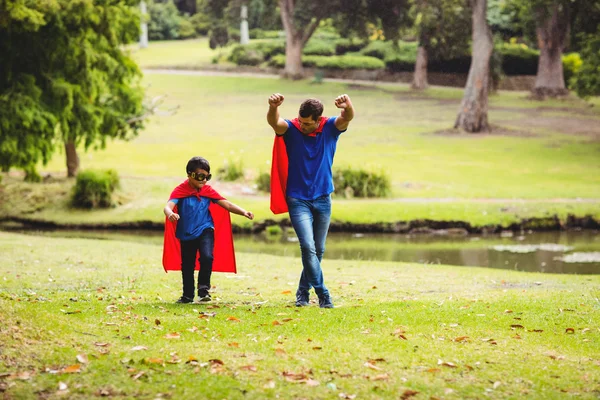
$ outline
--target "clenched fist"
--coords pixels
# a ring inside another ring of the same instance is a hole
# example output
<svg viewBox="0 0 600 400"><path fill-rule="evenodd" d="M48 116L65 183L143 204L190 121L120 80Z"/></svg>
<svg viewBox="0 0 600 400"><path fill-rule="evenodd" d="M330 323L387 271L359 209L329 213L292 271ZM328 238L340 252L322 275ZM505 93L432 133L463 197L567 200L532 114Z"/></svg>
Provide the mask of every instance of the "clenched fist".
<svg viewBox="0 0 600 400"><path fill-rule="evenodd" d="M275 93L270 96L268 100L269 105L273 107L278 107L282 104L284 100L284 96L283 95L279 93Z"/></svg>

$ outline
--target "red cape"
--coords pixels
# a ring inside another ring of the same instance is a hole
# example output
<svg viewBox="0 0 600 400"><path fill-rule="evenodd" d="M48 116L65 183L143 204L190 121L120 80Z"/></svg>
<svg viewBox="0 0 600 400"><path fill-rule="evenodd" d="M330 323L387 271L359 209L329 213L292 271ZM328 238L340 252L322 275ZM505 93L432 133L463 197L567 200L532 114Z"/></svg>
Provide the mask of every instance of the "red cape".
<svg viewBox="0 0 600 400"><path fill-rule="evenodd" d="M212 202L209 206L209 210L213 219L215 230L215 240L214 251L213 272L222 272L237 273L236 264L231 225L230 213L220 206ZM180 242L175 235L177 222L172 222L166 219L165 222L163 253L163 265L165 272L181 270L181 259ZM186 180L174 189L169 199L178 199L193 196L219 200L225 199L207 184L206 184L198 191L192 188ZM196 260L196 270L200 269L198 260ZM172 211L177 212L177 207Z"/></svg>
<svg viewBox="0 0 600 400"><path fill-rule="evenodd" d="M275 135L273 147L271 169L270 192L270 209L275 214L279 214L288 212L286 197L286 193L288 173L288 160L285 142L282 135ZM324 126L329 118L322 116L317 129L312 133L307 135L313 137L322 132ZM299 130L301 131L298 117L290 121Z"/></svg>

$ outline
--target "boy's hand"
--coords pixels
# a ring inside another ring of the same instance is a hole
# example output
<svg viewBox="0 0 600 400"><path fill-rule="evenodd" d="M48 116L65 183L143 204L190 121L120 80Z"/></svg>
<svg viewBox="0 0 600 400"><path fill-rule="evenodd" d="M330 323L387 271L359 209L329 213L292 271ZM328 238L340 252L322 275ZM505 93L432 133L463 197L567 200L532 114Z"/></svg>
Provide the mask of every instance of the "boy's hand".
<svg viewBox="0 0 600 400"><path fill-rule="evenodd" d="M249 211L245 211L243 215L247 218L251 220L253 220L254 216L254 214L253 213Z"/></svg>
<svg viewBox="0 0 600 400"><path fill-rule="evenodd" d="M351 108L352 104L350 98L347 94L343 94L339 96L334 100L335 107L342 109Z"/></svg>
<svg viewBox="0 0 600 400"><path fill-rule="evenodd" d="M173 213L170 214L168 218L170 221L174 222L180 219L180 218L179 214L173 212Z"/></svg>
<svg viewBox="0 0 600 400"><path fill-rule="evenodd" d="M282 94L276 93L270 96L268 100L269 105L273 107L278 107L282 104L284 100L284 96Z"/></svg>

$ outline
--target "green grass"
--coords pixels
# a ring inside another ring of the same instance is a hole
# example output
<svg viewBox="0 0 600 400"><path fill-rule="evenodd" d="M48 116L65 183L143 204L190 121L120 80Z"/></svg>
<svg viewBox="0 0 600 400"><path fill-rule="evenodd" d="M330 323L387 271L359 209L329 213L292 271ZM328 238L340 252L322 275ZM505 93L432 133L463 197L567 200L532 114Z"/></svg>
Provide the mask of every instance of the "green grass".
<svg viewBox="0 0 600 400"><path fill-rule="evenodd" d="M130 48L134 60L139 64L141 68L187 68L191 69L203 67L212 64L213 58L218 56L223 51L210 49L207 38L200 38L200 39L173 41L156 41L150 42L148 48L142 49L136 46Z"/></svg>
<svg viewBox="0 0 600 400"><path fill-rule="evenodd" d="M600 351L600 276L572 276L523 273L476 268L359 261L324 261L325 277L338 308L324 311L315 306L297 310L291 305L300 267L300 259L238 253L238 275L214 274L214 302L210 305L174 305L180 290L180 277L178 273L165 274L159 264L161 245L94 240L46 238L0 233L0 272L4 280L0 290L0 377L5 396L13 398L58 397L59 382L66 384L69 398L88 398L102 394L127 398L196 397L212 399L307 398L340 398L342 393L359 398L399 398L408 390L419 391L415 398L528 398L551 399L571 396L594 399L599 391L598 355Z"/></svg>

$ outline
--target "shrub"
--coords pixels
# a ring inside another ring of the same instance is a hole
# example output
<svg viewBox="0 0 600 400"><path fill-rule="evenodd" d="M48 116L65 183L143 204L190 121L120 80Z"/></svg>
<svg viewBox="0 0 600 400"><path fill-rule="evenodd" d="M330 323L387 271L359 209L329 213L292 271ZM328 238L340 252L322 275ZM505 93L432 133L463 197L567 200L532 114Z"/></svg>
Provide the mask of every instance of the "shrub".
<svg viewBox="0 0 600 400"><path fill-rule="evenodd" d="M348 39L338 39L335 43L335 51L337 55L341 55L350 52L357 52L364 48L367 44L367 41L360 39L356 38Z"/></svg>
<svg viewBox="0 0 600 400"><path fill-rule="evenodd" d="M244 177L243 164L241 160L236 161L228 160L223 167L218 170L219 177L225 181L234 181Z"/></svg>
<svg viewBox="0 0 600 400"><path fill-rule="evenodd" d="M278 236L282 235L283 231L283 229L278 225L270 225L266 227L265 231L267 235L272 236Z"/></svg>
<svg viewBox="0 0 600 400"><path fill-rule="evenodd" d="M303 54L307 55L311 55L330 56L335 54L335 46L334 42L329 41L317 40L310 40L307 44L303 50Z"/></svg>
<svg viewBox="0 0 600 400"><path fill-rule="evenodd" d="M285 35L281 31L271 30L264 30L257 28L249 30L249 37L252 39L278 39Z"/></svg>
<svg viewBox="0 0 600 400"><path fill-rule="evenodd" d="M264 59L263 53L258 50L247 45L236 45L231 51L227 59L232 62L238 65L249 65L254 66L258 65L262 63Z"/></svg>
<svg viewBox="0 0 600 400"><path fill-rule="evenodd" d="M181 18L179 27L178 32L178 37L181 39L185 39L192 38L197 36L197 33L194 26L191 21L185 18Z"/></svg>
<svg viewBox="0 0 600 400"><path fill-rule="evenodd" d="M583 62L577 73L576 78L574 83L574 87L579 97L587 98L591 96L596 96L600 95L600 26L599 24L596 34L590 34L582 37L587 40L581 51L581 55Z"/></svg>
<svg viewBox="0 0 600 400"><path fill-rule="evenodd" d="M119 187L119 180L117 172L113 169L101 171L93 170L81 171L77 176L71 200L72 207L89 209L96 208L107 208L113 205L112 197L115 189Z"/></svg>
<svg viewBox="0 0 600 400"><path fill-rule="evenodd" d="M381 69L385 68L385 64L383 61L373 57L361 56L345 56L303 56L303 66L308 67L313 67L325 69ZM270 66L281 68L285 66L285 55L277 55L268 62Z"/></svg>
<svg viewBox="0 0 600 400"><path fill-rule="evenodd" d="M265 172L261 172L257 178L256 181L257 189L260 191L269 193L270 191L270 173Z"/></svg>
<svg viewBox="0 0 600 400"><path fill-rule="evenodd" d="M201 13L197 13L190 17L189 21L190 21L195 30L198 35L207 36L211 28L211 20L209 16L205 14Z"/></svg>
<svg viewBox="0 0 600 400"><path fill-rule="evenodd" d="M344 168L334 170L333 177L335 190L335 194L342 195L346 197L385 197L390 195L391 191L391 182L389 177L383 172L372 172L360 169Z"/></svg>
<svg viewBox="0 0 600 400"><path fill-rule="evenodd" d="M525 44L513 43L503 43L497 50L501 53L502 59L502 69L505 75L536 75L539 56L539 52L526 46Z"/></svg>
<svg viewBox="0 0 600 400"><path fill-rule="evenodd" d="M366 56L375 57L383 60L389 55L395 53L394 45L392 41L383 41L375 40L377 41L372 41L365 47L360 51L361 54Z"/></svg>
<svg viewBox="0 0 600 400"><path fill-rule="evenodd" d="M569 53L562 56L563 68L563 72L566 85L571 88L575 86L575 77L580 69L583 63L579 53Z"/></svg>
<svg viewBox="0 0 600 400"><path fill-rule="evenodd" d="M169 2L163 3L148 2L148 13L150 17L148 25L148 36L150 40L170 40L179 38L179 31L181 24L184 19L180 16L177 8L172 0L167 1Z"/></svg>

